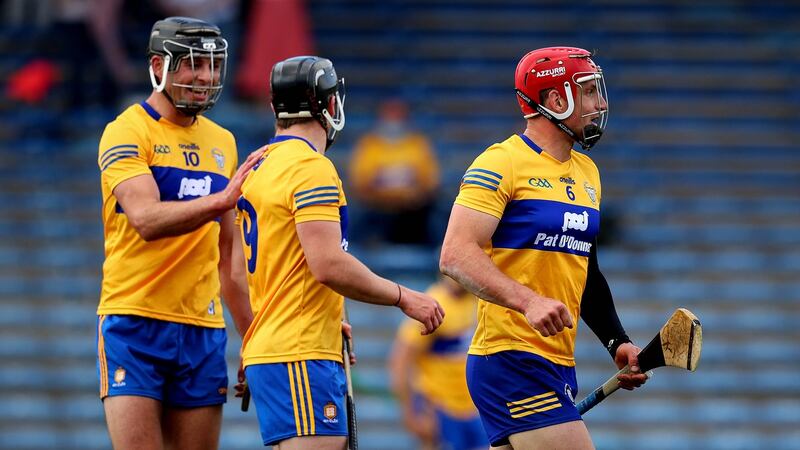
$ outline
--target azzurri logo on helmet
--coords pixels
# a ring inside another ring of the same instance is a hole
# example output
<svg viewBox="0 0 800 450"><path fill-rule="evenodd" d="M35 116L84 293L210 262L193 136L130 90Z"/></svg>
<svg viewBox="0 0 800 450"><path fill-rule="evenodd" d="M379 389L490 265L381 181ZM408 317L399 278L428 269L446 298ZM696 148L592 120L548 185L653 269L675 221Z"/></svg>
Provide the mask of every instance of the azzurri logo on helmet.
<svg viewBox="0 0 800 450"><path fill-rule="evenodd" d="M331 61L327 59L314 56L297 56L279 62L273 66L270 79L271 102L277 119L313 118L317 120L327 132L327 148L333 143L338 132L342 130L345 124L344 101L344 80L338 77Z"/></svg>
<svg viewBox="0 0 800 450"><path fill-rule="evenodd" d="M148 58L158 54L164 61L162 73L156 74L151 63L149 68L151 83L154 89L165 94L179 111L189 115L196 115L212 107L218 99L224 85L227 57L227 42L222 36L221 30L217 26L198 19L186 17L169 17L155 23L151 32L148 48ZM187 89L199 95L200 99L193 95L189 99L176 95L174 90L171 94L167 88L167 74L177 72L182 62L189 65L192 71L192 84L171 82L171 87ZM208 60L208 68L210 75L207 82L200 81L201 75L200 70L206 70L203 60Z"/></svg>

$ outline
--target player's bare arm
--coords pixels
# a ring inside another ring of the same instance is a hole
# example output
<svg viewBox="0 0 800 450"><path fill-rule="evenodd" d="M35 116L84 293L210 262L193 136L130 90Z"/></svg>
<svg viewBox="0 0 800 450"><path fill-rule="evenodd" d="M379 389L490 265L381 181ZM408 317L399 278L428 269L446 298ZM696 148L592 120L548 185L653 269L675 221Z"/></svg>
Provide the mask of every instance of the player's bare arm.
<svg viewBox="0 0 800 450"><path fill-rule="evenodd" d="M221 222L219 242L220 260L218 264L222 297L233 319L240 337L244 336L253 319L252 309L249 300L249 294L245 270L245 261L240 235L234 223L234 214L232 210L224 213Z"/></svg>
<svg viewBox="0 0 800 450"><path fill-rule="evenodd" d="M161 201L159 190L154 178L148 174L136 176L122 182L114 188L113 193L134 228L146 242L166 237L181 235L192 231L227 211L232 209L241 193L241 186L248 173L263 154L264 147L251 154L239 168L223 191L204 197L188 201Z"/></svg>
<svg viewBox="0 0 800 450"><path fill-rule="evenodd" d="M427 404L417 410L412 400L413 394L411 385L412 375L415 362L421 353L419 347L400 339L396 339L390 355L387 367L390 378L390 387L400 405L403 421L406 428L419 439L430 445L436 437L436 420L434 411Z"/></svg>
<svg viewBox="0 0 800 450"><path fill-rule="evenodd" d="M428 295L413 290L378 276L357 259L341 249L341 232L339 223L330 221L312 221L296 224L297 233L311 271L317 281L329 287L338 293L355 300L378 305L397 306L408 316L422 323L425 328L423 334L432 333L441 323L444 317L444 312L438 302Z"/></svg>
<svg viewBox="0 0 800 450"><path fill-rule="evenodd" d="M454 205L443 244L440 260L440 270L460 283L472 293L483 299L519 312L524 315L532 327L546 337L556 334L564 329L574 327L573 320L565 305L560 301L542 296L509 277L497 268L483 249L489 242L499 222L494 216L459 205Z"/></svg>

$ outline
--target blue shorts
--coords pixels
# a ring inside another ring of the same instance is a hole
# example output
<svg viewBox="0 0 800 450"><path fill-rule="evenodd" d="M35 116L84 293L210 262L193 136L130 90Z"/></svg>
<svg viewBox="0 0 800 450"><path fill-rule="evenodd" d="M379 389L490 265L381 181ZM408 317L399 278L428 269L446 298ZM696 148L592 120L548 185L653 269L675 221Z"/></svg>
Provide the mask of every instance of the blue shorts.
<svg viewBox="0 0 800 450"><path fill-rule="evenodd" d="M438 420L440 445L441 450L470 450L479 448L483 449L487 448L489 443L479 416L467 418L460 418L449 415L441 410L437 409L436 414Z"/></svg>
<svg viewBox="0 0 800 450"><path fill-rule="evenodd" d="M100 315L98 319L97 347L98 351L97 368L100 385L100 397L127 395L149 397L160 401L166 405L181 407L196 407L222 404L226 402L228 381L225 354L227 339L225 328L210 328L171 322L130 315Z"/></svg>
<svg viewBox="0 0 800 450"><path fill-rule="evenodd" d="M415 392L412 398L413 406L416 411L420 412L427 408L431 408L436 416L438 427L438 440L441 450L470 450L479 448L483 449L487 448L489 444L479 416L477 414L471 417L458 417L450 414L441 408L434 405L423 395L419 392Z"/></svg>
<svg viewBox="0 0 800 450"><path fill-rule="evenodd" d="M485 429L492 446L509 445L508 437L516 433L582 419L575 406L574 399L577 394L577 385L574 368L555 364L535 354L519 351L504 351L486 356L468 355L467 364L467 382L471 396L478 410Z"/></svg>
<svg viewBox="0 0 800 450"><path fill-rule="evenodd" d="M348 436L346 404L346 380L342 364L328 360L309 360L295 362L249 365L245 370L249 388L256 408L263 442L265 446L276 445L283 440L300 436Z"/></svg>

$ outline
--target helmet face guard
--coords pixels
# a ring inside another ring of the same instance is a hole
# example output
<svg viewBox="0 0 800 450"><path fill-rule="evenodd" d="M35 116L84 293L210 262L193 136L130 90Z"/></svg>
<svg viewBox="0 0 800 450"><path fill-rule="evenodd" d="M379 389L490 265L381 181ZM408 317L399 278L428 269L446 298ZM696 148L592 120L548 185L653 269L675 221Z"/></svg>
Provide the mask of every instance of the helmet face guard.
<svg viewBox="0 0 800 450"><path fill-rule="evenodd" d="M219 98L226 78L227 54L227 41L222 37L219 28L201 20L182 17L171 17L155 23L150 40L149 55L160 55L163 59L163 69L157 75L151 63L149 69L151 85L156 92L163 92L178 110L187 115L196 115L213 107ZM191 83L180 83L173 81L167 85L167 73L177 74L182 64L187 65L191 71ZM202 100L197 100L195 94L202 96ZM209 82L201 81L206 78Z"/></svg>
<svg viewBox="0 0 800 450"><path fill-rule="evenodd" d="M567 47L553 47L533 51L524 56L517 67L515 79L515 89L524 117L528 119L540 114L549 120L586 150L595 145L602 135L608 123L608 109L606 89L602 69L591 60L591 53L582 49ZM567 109L562 113L558 113L543 106L534 99L554 89L567 101ZM590 117L591 123L576 132L562 123L578 109L581 119ZM598 108L591 111L584 111L583 100L588 96L593 96Z"/></svg>
<svg viewBox="0 0 800 450"><path fill-rule="evenodd" d="M345 122L344 104L345 98L344 79L342 78L337 81L337 92L330 97L332 103L331 107L334 112L332 117L328 109L328 108L322 110L321 114L327 123L326 145L326 149L330 148L335 141L338 132L344 128Z"/></svg>
<svg viewBox="0 0 800 450"><path fill-rule="evenodd" d="M607 93L605 83L601 69L598 67L598 72L592 72L576 73L573 77L577 85L580 90L578 110L582 112L580 118L591 118L591 123L583 127L581 139L578 141L584 149L588 150L600 139L608 123L608 114ZM584 112L582 103L583 99L592 95L595 97L595 101L597 105L605 105L605 107L594 111ZM591 85L593 89L593 93L589 94L583 94L586 85ZM593 85L590 83L594 81Z"/></svg>

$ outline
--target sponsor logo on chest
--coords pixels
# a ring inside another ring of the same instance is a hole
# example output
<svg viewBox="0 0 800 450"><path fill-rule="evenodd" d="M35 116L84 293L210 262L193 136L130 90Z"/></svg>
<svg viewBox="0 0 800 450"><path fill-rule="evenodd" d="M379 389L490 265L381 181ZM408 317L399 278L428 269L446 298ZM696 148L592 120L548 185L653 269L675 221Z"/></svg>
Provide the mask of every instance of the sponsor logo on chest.
<svg viewBox="0 0 800 450"><path fill-rule="evenodd" d="M200 179L184 177L181 180L178 194L178 198L182 199L186 196L199 196L197 197L208 196L211 192L211 188L212 180L211 176L207 175Z"/></svg>

